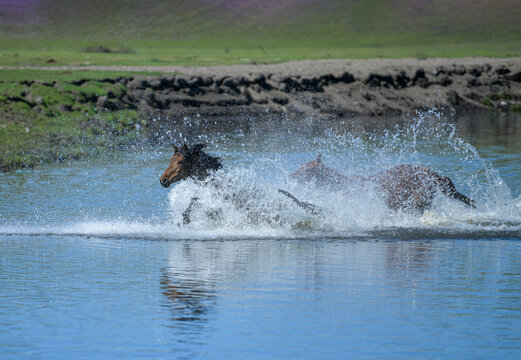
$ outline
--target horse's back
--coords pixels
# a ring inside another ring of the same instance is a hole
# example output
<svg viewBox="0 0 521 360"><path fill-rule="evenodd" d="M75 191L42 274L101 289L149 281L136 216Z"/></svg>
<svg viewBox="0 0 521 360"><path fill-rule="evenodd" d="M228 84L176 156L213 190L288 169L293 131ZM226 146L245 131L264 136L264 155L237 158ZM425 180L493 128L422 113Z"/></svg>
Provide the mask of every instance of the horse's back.
<svg viewBox="0 0 521 360"><path fill-rule="evenodd" d="M411 165L400 165L381 172L373 176L373 180L379 188L382 193L387 204L391 208L397 210L397 209L410 208L416 210L424 210L430 206L439 183L441 177L428 168Z"/></svg>

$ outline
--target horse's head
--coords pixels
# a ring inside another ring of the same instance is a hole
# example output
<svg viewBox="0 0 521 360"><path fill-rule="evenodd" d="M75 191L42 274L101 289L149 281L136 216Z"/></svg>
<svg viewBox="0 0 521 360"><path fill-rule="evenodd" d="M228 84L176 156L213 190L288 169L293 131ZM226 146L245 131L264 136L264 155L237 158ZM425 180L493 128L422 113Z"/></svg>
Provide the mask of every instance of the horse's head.
<svg viewBox="0 0 521 360"><path fill-rule="evenodd" d="M222 167L218 158L210 156L203 152L202 149L207 146L203 144L197 144L190 148L185 144L181 149L174 145L173 146L175 151L168 167L160 179L161 186L168 187L173 183L189 177L195 178L203 181L208 175L211 170L216 170Z"/></svg>
<svg viewBox="0 0 521 360"><path fill-rule="evenodd" d="M289 176L294 178L298 181L304 181L306 182L315 180L320 175L322 164L322 160L321 155L318 155L316 159L309 162L303 165L296 171Z"/></svg>
<svg viewBox="0 0 521 360"><path fill-rule="evenodd" d="M305 164L292 174L289 176L300 182L316 182L320 184L329 184L331 185L345 182L348 178L322 163L322 158L319 154L316 159Z"/></svg>

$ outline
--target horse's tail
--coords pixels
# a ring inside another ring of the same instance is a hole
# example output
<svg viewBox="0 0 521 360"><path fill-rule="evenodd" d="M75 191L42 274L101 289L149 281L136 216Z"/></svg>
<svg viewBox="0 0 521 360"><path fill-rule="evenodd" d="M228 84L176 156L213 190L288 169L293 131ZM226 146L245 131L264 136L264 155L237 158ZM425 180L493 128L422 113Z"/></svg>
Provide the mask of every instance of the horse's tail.
<svg viewBox="0 0 521 360"><path fill-rule="evenodd" d="M442 177L441 180L441 185L440 183L441 190L445 195L453 198L464 203L470 207L475 208L476 208L475 203L475 201L471 199L457 191L457 190L450 178L446 177Z"/></svg>
<svg viewBox="0 0 521 360"><path fill-rule="evenodd" d="M312 214L317 215L321 213L321 209L317 206L313 204L301 201L300 202L297 198L287 191L280 189L277 190L292 200L300 207Z"/></svg>

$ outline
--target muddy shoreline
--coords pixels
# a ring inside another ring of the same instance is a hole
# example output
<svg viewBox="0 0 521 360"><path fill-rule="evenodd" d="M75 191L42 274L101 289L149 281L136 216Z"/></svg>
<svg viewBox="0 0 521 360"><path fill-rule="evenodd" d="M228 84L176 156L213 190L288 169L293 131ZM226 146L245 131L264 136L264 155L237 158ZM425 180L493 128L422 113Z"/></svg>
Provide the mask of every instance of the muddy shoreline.
<svg viewBox="0 0 521 360"><path fill-rule="evenodd" d="M378 116L395 116L433 108L448 108L458 111L470 109L481 110L521 111L521 58L496 59L492 58L459 58L455 59L391 59L298 61L279 64L219 66L215 67L124 67L79 67L47 68L62 70L108 70L129 71L129 76L116 79L103 79L104 82L123 85L124 93L92 97L88 99L100 109L112 111L126 109L138 110L141 114L152 115L158 112L169 113L173 117L196 115L217 116L227 116L268 113L277 114L353 116L361 115ZM132 76L132 71L160 71L165 74L158 76Z"/></svg>

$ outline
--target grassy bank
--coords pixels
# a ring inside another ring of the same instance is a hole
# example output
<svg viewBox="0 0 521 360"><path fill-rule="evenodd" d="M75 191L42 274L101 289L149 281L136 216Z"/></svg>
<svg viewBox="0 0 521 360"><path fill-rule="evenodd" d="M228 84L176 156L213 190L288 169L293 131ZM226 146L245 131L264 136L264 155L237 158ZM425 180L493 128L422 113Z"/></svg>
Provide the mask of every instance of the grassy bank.
<svg viewBox="0 0 521 360"><path fill-rule="evenodd" d="M3 70L0 85L0 170L9 170L26 167L33 167L38 164L79 158L87 154L92 154L103 147L110 146L120 146L133 142L137 135L136 126L142 126L140 114L131 110L106 112L100 111L92 100L100 96L121 96L124 90L121 86L101 80L109 78L113 79L122 75L117 72L63 72L20 70Z"/></svg>

